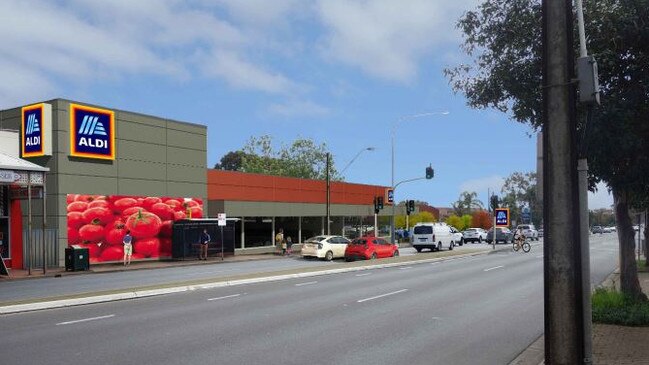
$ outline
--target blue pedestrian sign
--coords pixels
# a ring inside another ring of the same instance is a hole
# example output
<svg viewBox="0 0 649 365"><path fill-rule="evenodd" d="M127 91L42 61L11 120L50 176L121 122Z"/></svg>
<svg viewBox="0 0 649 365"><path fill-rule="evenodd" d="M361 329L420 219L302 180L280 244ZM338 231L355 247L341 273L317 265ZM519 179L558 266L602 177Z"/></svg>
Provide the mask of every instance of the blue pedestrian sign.
<svg viewBox="0 0 649 365"><path fill-rule="evenodd" d="M497 208L495 209L496 221L496 226L499 227L508 227L510 224L510 215L509 208Z"/></svg>
<svg viewBox="0 0 649 365"><path fill-rule="evenodd" d="M394 190L392 189L387 189L387 202L389 203L393 203L394 201Z"/></svg>

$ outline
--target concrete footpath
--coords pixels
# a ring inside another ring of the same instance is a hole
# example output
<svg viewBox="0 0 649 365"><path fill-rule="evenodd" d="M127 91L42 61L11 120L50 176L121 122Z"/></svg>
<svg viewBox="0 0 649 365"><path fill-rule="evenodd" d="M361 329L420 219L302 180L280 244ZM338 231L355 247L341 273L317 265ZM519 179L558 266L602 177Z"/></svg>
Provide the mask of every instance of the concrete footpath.
<svg viewBox="0 0 649 365"><path fill-rule="evenodd" d="M379 260L345 263L334 269L327 269L320 266L251 273L202 279L197 279L153 285L92 292L61 296L54 295L40 298L0 302L0 314L5 314L89 304L154 296L195 290L230 286L308 277L408 265L415 263L423 263L460 258L469 256L489 254L503 250L512 249L507 245L498 247L494 250L483 250L446 251L435 253L434 256L424 255L404 256ZM223 262L230 262L238 260L254 260L281 259L282 256L257 255L257 257L233 256L224 260L208 261L162 262L155 262L133 263L127 270L162 268L181 265L213 265ZM108 265L101 267L93 267L93 272L124 271L125 267L118 265ZM82 275L90 272L71 273L50 271L47 276L66 275Z"/></svg>
<svg viewBox="0 0 649 365"><path fill-rule="evenodd" d="M647 343L649 336L649 327L635 327L599 324L593 324L592 330L593 346L593 364L602 365L614 365L649 364L649 347ZM539 365L544 363L544 336L542 336L531 345L509 364L511 365ZM602 287L619 289L619 272L617 271L612 274L602 283ZM639 280L644 293L649 294L649 272L638 272Z"/></svg>

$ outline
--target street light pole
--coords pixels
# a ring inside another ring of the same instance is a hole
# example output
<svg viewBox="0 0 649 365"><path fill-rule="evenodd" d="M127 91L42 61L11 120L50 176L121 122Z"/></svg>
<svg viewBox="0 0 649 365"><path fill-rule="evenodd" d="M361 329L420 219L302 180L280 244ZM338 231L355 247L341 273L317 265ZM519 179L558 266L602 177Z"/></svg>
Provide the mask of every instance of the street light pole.
<svg viewBox="0 0 649 365"><path fill-rule="evenodd" d="M392 212L391 223L391 232L390 230L391 240L392 244L395 244L395 206L397 201L396 197L395 176L395 138L396 128L398 123L406 120L435 115L447 115L451 112L445 111L440 112L432 112L409 115L410 116L403 116L398 119L392 124L391 135L391 187L393 191L393 198L391 212Z"/></svg>
<svg viewBox="0 0 649 365"><path fill-rule="evenodd" d="M375 149L375 147L368 147L361 149L347 164L342 170L339 175L343 175L343 174L352 164L364 151L374 151Z"/></svg>

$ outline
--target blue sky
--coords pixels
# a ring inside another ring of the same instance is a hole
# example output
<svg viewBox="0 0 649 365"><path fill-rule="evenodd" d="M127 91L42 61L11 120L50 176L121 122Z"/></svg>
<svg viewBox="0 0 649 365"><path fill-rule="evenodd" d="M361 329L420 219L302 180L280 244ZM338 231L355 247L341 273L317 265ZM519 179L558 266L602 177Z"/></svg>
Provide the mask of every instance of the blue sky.
<svg viewBox="0 0 649 365"><path fill-rule="evenodd" d="M241 148L251 136L272 135L275 144L288 144L296 138L310 138L328 145L340 170L364 147L376 147L375 151L362 153L345 174L349 182L390 185L391 131L395 124L396 181L422 176L429 163L436 169L435 180L404 184L397 192L397 199L420 199L437 206L449 206L463 190L476 191L484 201L488 188L499 189L504 178L515 171L535 171L536 165L534 130L510 120L506 114L490 110L473 110L467 107L463 95L454 95L443 75L442 68L468 61L460 51L461 37L453 25L464 11L475 8L477 0L411 0L405 1L303 0L191 0L15 1L0 1L0 33L5 35L0 45L0 109L59 97L196 123L208 125L208 165L213 166L225 152ZM599 194L591 195L590 208L609 206L612 200L601 188ZM444 111L450 112L412 119L407 116Z"/></svg>

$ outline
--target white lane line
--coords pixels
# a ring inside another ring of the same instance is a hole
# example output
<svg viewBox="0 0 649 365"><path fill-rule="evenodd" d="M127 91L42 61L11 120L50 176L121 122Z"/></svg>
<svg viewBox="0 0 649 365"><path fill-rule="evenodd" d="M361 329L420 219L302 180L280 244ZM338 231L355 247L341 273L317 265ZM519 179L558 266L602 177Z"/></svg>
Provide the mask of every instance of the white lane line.
<svg viewBox="0 0 649 365"><path fill-rule="evenodd" d="M399 270L405 270L412 269L412 267L403 267L399 268Z"/></svg>
<svg viewBox="0 0 649 365"><path fill-rule="evenodd" d="M373 274L371 273L363 273L361 274L357 274L354 276L358 277L367 276Z"/></svg>
<svg viewBox="0 0 649 365"><path fill-rule="evenodd" d="M501 265L499 266L498 266L482 270L485 272L497 269L502 268L505 266Z"/></svg>
<svg viewBox="0 0 649 365"><path fill-rule="evenodd" d="M295 284L295 286L299 287L300 286L310 285L315 284L318 282L316 281L310 281L312 282L308 282Z"/></svg>
<svg viewBox="0 0 649 365"><path fill-rule="evenodd" d="M384 294L368 298L362 299L357 301L357 303L361 303L367 301L376 299L384 297L401 293L406 291L409 289L403 289L397 291Z"/></svg>
<svg viewBox="0 0 649 365"><path fill-rule="evenodd" d="M442 262L440 261L436 261L438 262L434 262L430 263L430 265L434 265L439 264Z"/></svg>
<svg viewBox="0 0 649 365"><path fill-rule="evenodd" d="M212 301L224 299L238 297L242 294L232 294L234 295L229 295L221 297L211 298L207 299L208 301Z"/></svg>
<svg viewBox="0 0 649 365"><path fill-rule="evenodd" d="M110 318L116 316L113 314L109 315L103 316L88 318L78 320L63 322L58 323L55 325L65 325L78 323L96 320L98 320Z"/></svg>
<svg viewBox="0 0 649 365"><path fill-rule="evenodd" d="M537 255L536 258L542 258L545 256L543 255Z"/></svg>

